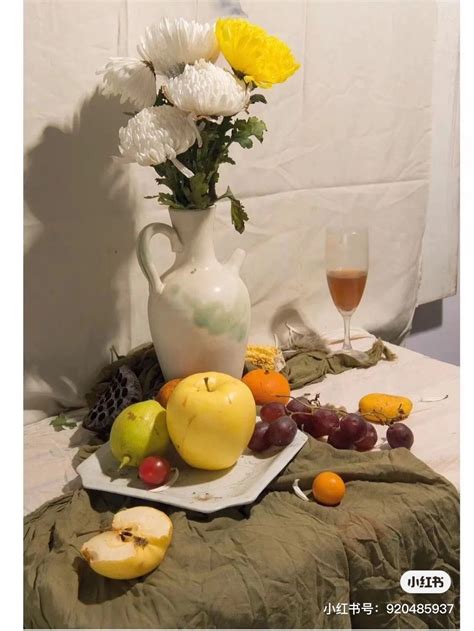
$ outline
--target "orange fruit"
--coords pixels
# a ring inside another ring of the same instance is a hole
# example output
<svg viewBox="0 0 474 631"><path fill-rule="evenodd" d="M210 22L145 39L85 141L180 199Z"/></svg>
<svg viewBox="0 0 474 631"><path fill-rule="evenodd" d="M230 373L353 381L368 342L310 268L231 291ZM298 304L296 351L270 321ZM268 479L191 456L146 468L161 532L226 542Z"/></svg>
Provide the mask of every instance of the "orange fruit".
<svg viewBox="0 0 474 631"><path fill-rule="evenodd" d="M169 399L174 390L178 384L182 379L173 379L163 385L155 396L155 400L164 408L166 408Z"/></svg>
<svg viewBox="0 0 474 631"><path fill-rule="evenodd" d="M285 404L289 401L291 391L290 386L286 378L279 372L260 369L255 369L250 371L243 376L242 380L250 389L257 405L263 405L272 402L279 402Z"/></svg>
<svg viewBox="0 0 474 631"><path fill-rule="evenodd" d="M341 477L336 473L329 471L323 471L314 478L312 485L312 490L315 500L322 504L329 506L334 506L340 503L345 494L346 489L345 484Z"/></svg>

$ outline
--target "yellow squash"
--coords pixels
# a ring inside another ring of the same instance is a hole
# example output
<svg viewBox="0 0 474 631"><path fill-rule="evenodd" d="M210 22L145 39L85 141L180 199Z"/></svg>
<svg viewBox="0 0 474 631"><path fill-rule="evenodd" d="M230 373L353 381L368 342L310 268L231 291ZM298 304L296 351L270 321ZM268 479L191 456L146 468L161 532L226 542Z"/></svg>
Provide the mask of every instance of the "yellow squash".
<svg viewBox="0 0 474 631"><path fill-rule="evenodd" d="M359 411L367 421L384 424L402 420L408 417L413 408L413 404L411 400L405 397L387 394L377 393L370 393L362 398L359 402Z"/></svg>

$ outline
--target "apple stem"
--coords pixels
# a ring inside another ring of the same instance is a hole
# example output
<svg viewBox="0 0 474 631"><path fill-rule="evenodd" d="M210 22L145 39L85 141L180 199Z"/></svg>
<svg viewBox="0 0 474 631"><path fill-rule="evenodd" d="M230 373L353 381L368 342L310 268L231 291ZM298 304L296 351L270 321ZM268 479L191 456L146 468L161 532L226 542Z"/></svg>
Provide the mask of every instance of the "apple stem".
<svg viewBox="0 0 474 631"><path fill-rule="evenodd" d="M209 379L208 377L204 377L204 380L206 388L208 392L212 392L211 391L208 384Z"/></svg>

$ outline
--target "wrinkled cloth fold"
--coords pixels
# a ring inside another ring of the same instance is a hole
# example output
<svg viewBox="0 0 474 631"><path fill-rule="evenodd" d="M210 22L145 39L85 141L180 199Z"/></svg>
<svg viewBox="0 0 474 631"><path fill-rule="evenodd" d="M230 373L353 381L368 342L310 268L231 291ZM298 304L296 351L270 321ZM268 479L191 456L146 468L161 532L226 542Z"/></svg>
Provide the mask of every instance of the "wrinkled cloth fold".
<svg viewBox="0 0 474 631"><path fill-rule="evenodd" d="M286 364L282 371L293 389L297 389L309 384L318 382L323 380L327 374L337 374L353 368L368 368L383 360L392 361L396 359L396 355L387 347L381 339L377 339L366 353L359 353L353 356L342 351L333 353L320 350L299 352L286 360Z"/></svg>
<svg viewBox="0 0 474 631"><path fill-rule="evenodd" d="M298 455L253 504L206 515L152 503L171 517L174 528L173 541L161 566L143 578L127 581L114 581L95 574L79 556L80 546L99 530L109 527L113 513L123 508L146 502L107 493L79 490L47 503L25 519L25 627L36 628L455 628L459 626L459 496L453 486L405 449L364 453L335 449L310 437ZM339 507L323 507L312 500L305 502L293 493L292 484L298 478L302 489L310 490L313 477L322 470L334 470L346 480L347 492ZM444 570L451 576L452 586L444 595L416 595L403 592L398 581L405 570ZM453 603L453 612L446 614L386 613L387 603ZM349 602L375 606L370 616L362 610L340 615L325 612L329 606Z"/></svg>

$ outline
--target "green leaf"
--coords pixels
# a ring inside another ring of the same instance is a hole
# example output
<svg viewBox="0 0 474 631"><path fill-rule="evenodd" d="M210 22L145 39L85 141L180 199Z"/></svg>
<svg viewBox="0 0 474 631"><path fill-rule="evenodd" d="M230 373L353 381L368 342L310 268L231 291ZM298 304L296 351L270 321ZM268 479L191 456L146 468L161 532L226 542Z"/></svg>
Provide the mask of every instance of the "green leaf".
<svg viewBox="0 0 474 631"><path fill-rule="evenodd" d="M228 187L225 193L218 198L221 199L228 198L231 202L231 215L232 223L237 231L240 233L243 233L245 229L245 223L249 218L247 214L241 201L236 198L229 187Z"/></svg>
<svg viewBox="0 0 474 631"><path fill-rule="evenodd" d="M232 165L234 165L236 164L235 160L230 157L227 155L220 161L223 163L228 163Z"/></svg>
<svg viewBox="0 0 474 631"><path fill-rule="evenodd" d="M234 140L244 148L252 148L253 146L253 142L249 137L245 137L243 136L241 137L236 137Z"/></svg>
<svg viewBox="0 0 474 631"><path fill-rule="evenodd" d="M263 135L267 128L264 122L253 115L246 120L240 119L235 122L231 137L231 142L236 142L245 148L250 148L254 145L251 139L252 136L261 142L263 141Z"/></svg>
<svg viewBox="0 0 474 631"><path fill-rule="evenodd" d="M69 419L62 413L50 422L50 425L53 426L55 431L61 431L67 428L74 428L77 426L77 422L73 420Z"/></svg>
<svg viewBox="0 0 474 631"><path fill-rule="evenodd" d="M208 183L206 174L201 172L196 174L189 179L189 183L191 194L191 198L193 203L196 208L206 208L210 206L210 200L208 194L209 185Z"/></svg>
<svg viewBox="0 0 474 631"><path fill-rule="evenodd" d="M250 96L249 103L251 104L259 102L266 104L267 104L267 101L264 95L260 94L253 94Z"/></svg>
<svg viewBox="0 0 474 631"><path fill-rule="evenodd" d="M242 204L229 189L222 197L218 197L216 186L219 179L219 170L222 163L235 164L234 160L229 155L229 149L234 141L246 148L252 147L255 138L262 143L266 124L254 115L244 120L230 116L222 118L220 122L207 119L200 121L201 147L196 143L179 155L180 161L195 174L191 178L187 178L169 161L153 166L158 186L167 188L168 192L159 192L157 198L159 203L178 209L205 209L223 197L230 198L232 223L238 232L243 232L248 217ZM262 101L263 97L255 95L254 102ZM155 196L147 196L148 200Z"/></svg>
<svg viewBox="0 0 474 631"><path fill-rule="evenodd" d="M169 206L173 208L183 209L187 208L187 206L179 203L175 198L173 195L164 193L159 193L158 198L159 202L165 206Z"/></svg>
<svg viewBox="0 0 474 631"><path fill-rule="evenodd" d="M245 223L249 218L247 214L244 209L244 207L240 200L231 198L231 217L232 223L236 229L240 234L244 232L245 228Z"/></svg>
<svg viewBox="0 0 474 631"><path fill-rule="evenodd" d="M144 199L155 199L159 197L159 195L152 195L148 196L144 196Z"/></svg>

